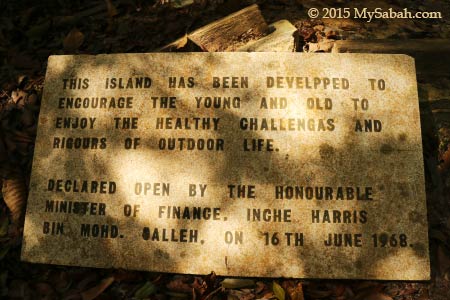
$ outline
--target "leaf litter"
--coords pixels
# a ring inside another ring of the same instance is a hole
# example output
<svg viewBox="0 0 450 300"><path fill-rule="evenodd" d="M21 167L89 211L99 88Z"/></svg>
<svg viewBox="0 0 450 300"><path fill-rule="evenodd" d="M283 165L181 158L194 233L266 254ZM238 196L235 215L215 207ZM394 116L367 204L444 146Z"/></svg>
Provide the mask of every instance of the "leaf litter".
<svg viewBox="0 0 450 300"><path fill-rule="evenodd" d="M86 54L152 51L181 37L175 49L182 50L188 42L187 32L220 17L232 7L238 9L255 1L155 1L113 0L81 1L56 1L54 5L45 6L37 2L22 6L22 1L0 4L2 20L0 27L0 57L4 63L0 66L0 179L2 190L0 197L0 297L14 299L246 299L280 299L305 300L309 299L362 300L450 299L450 225L449 210L429 202L429 208L439 219L430 219L432 271L431 283L383 282L344 280L255 279L247 278L223 278L212 273L202 276L157 273L30 264L19 260L23 225L23 216L30 174L46 61L50 54ZM312 21L301 16L304 6L311 5L310 1L274 1L258 1L269 23L280 19L281 14L296 25L300 51L305 45L352 37L376 38L380 31L371 29L369 24L354 22ZM439 143L428 145L437 162L437 178L442 182L444 203L450 203L450 123L439 124ZM450 37L448 25L424 26L417 22L417 30L397 24L381 34L395 37L396 31L406 30L400 36L413 32L422 32L429 37ZM427 6L426 1L416 1L417 5ZM321 1L323 5L333 6L331 1ZM401 6L409 3L400 0L395 2ZM433 189L427 180L427 191Z"/></svg>

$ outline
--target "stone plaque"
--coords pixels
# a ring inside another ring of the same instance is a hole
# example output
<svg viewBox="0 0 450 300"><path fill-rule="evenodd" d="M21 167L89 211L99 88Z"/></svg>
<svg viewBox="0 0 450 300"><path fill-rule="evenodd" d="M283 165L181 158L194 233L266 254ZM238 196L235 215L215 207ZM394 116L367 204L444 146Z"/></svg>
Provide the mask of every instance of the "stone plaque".
<svg viewBox="0 0 450 300"><path fill-rule="evenodd" d="M271 53L153 53L86 56L53 56L49 58L35 150L22 253L22 260L42 263L183 273L206 274L213 270L220 275L243 276L425 280L429 278L429 263L423 163L418 100L414 62L412 58L402 55Z"/></svg>

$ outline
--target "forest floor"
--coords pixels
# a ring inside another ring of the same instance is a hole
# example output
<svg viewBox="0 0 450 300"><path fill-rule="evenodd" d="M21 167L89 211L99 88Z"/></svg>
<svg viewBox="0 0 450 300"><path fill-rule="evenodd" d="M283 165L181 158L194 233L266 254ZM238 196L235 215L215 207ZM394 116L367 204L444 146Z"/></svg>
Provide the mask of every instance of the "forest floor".
<svg viewBox="0 0 450 300"><path fill-rule="evenodd" d="M352 5L364 7L390 7L429 11L441 11L445 18L438 20L393 19L368 22L352 19L322 19L310 20L306 12L309 7L346 7L350 1L307 0L225 1L195 1L192 5L177 7L163 1L125 0L29 1L0 1L0 180L3 184L3 197L0 193L0 298L13 299L207 299L287 299L384 300L419 299L450 300L450 73L436 80L419 79L419 93L422 102L438 98L447 106L429 113L421 110L427 196L431 267L431 282L290 279L278 278L225 278L211 274L202 276L60 266L28 263L20 261L24 206L31 169L39 108L48 56L56 54L82 54L151 52L204 25L254 3L258 4L267 23L287 19L298 28L298 34L306 41L317 42L329 32L333 32L333 38L354 40L377 39L450 39L450 1L418 1L396 0L374 1L351 1ZM172 1L179 5L182 1Z"/></svg>

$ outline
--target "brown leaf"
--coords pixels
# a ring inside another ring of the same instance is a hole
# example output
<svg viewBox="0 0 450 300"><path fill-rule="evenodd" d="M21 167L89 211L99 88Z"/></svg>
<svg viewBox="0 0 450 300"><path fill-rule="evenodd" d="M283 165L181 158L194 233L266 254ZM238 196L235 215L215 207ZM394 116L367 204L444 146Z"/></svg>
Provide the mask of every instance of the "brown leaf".
<svg viewBox="0 0 450 300"><path fill-rule="evenodd" d="M24 178L15 178L11 179L5 179L3 183L2 190L4 200L7 206L11 213L11 217L12 223L17 224L21 224L23 216L25 210L25 206L27 198L27 188L23 179Z"/></svg>
<svg viewBox="0 0 450 300"><path fill-rule="evenodd" d="M450 147L449 145L447 149L442 155L441 162L438 167L438 170L441 174L445 174L450 168Z"/></svg>
<svg viewBox="0 0 450 300"><path fill-rule="evenodd" d="M186 33L183 38L182 37L178 43L177 42L176 49L179 49L185 47L188 42L188 37L187 33Z"/></svg>
<svg viewBox="0 0 450 300"><path fill-rule="evenodd" d="M28 94L27 93L23 91L18 89L19 90L14 91L11 93L11 97L14 102L19 107L23 107L27 98Z"/></svg>
<svg viewBox="0 0 450 300"><path fill-rule="evenodd" d="M254 280L249 279L233 278L225 278L221 283L222 287L230 289L238 289L248 287L253 287L255 284Z"/></svg>
<svg viewBox="0 0 450 300"><path fill-rule="evenodd" d="M211 273L205 276L203 281L202 284L202 288L198 291L196 292L200 292L201 298L202 299L210 298L211 294L215 293L217 289L218 283L216 274L212 271Z"/></svg>
<svg viewBox="0 0 450 300"><path fill-rule="evenodd" d="M176 278L168 283L167 282L166 288L172 291L188 293L190 293L192 292L192 288L188 283L188 278L183 276L177 276Z"/></svg>
<svg viewBox="0 0 450 300"><path fill-rule="evenodd" d="M114 277L110 276L102 280L98 285L83 292L81 294L83 300L92 300L96 298L98 296L111 285L114 281Z"/></svg>
<svg viewBox="0 0 450 300"><path fill-rule="evenodd" d="M264 282L259 281L257 282L256 283L255 293L258 294L262 292L266 289L267 289L267 288Z"/></svg>
<svg viewBox="0 0 450 300"><path fill-rule="evenodd" d="M393 298L383 293L374 293L369 295L364 298L366 300L393 300Z"/></svg>
<svg viewBox="0 0 450 300"><path fill-rule="evenodd" d="M83 44L84 40L84 34L77 29L78 28L73 28L67 35L64 39L63 44L64 49L67 51L71 52L76 50Z"/></svg>
<svg viewBox="0 0 450 300"><path fill-rule="evenodd" d="M297 284L297 285L293 287L291 286L287 287L287 294L288 294L290 299L293 300L304 300L304 296L302 284L300 283Z"/></svg>
<svg viewBox="0 0 450 300"><path fill-rule="evenodd" d="M31 94L27 99L27 103L34 105L36 105L38 100L38 98L36 94Z"/></svg>
<svg viewBox="0 0 450 300"><path fill-rule="evenodd" d="M76 288L78 288L78 290L82 291L93 285L93 284L99 280L99 278L98 274L94 271L90 269L88 269L84 272L77 275L83 277L79 278L71 278L76 282L77 282Z"/></svg>
<svg viewBox="0 0 450 300"><path fill-rule="evenodd" d="M105 0L107 6L107 10L109 18L112 18L118 14L117 10L113 4L112 4L111 0Z"/></svg>

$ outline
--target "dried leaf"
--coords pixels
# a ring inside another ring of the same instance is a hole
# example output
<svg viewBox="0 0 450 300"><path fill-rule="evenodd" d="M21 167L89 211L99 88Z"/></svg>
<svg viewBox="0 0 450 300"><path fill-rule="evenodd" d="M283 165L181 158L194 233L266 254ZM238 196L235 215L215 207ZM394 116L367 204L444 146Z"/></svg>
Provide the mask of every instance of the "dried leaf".
<svg viewBox="0 0 450 300"><path fill-rule="evenodd" d="M326 40L326 41L315 43L307 43L304 49L306 53L307 52L333 52L334 46L335 44L333 40Z"/></svg>
<svg viewBox="0 0 450 300"><path fill-rule="evenodd" d="M82 291L95 284L100 279L98 275L94 270L88 269L86 271L79 274L77 275L80 277L74 277L72 274L72 279L76 282L77 282L76 288L81 291Z"/></svg>
<svg viewBox="0 0 450 300"><path fill-rule="evenodd" d="M299 283L294 287L288 287L287 290L289 296L291 300L304 300L304 296L302 284L300 283Z"/></svg>
<svg viewBox="0 0 450 300"><path fill-rule="evenodd" d="M18 90L12 92L11 97L14 102L15 103L19 106L23 106L25 103L25 99L26 99L28 95L27 93L23 91L18 89Z"/></svg>
<svg viewBox="0 0 450 300"><path fill-rule="evenodd" d="M255 284L254 280L248 279L231 278L227 278L222 281L222 286L223 288L234 289L238 289L248 287L253 287Z"/></svg>
<svg viewBox="0 0 450 300"><path fill-rule="evenodd" d="M28 97L27 101L29 104L36 105L37 103L38 98L36 94L32 94Z"/></svg>
<svg viewBox="0 0 450 300"><path fill-rule="evenodd" d="M439 172L442 174L446 173L450 168L450 145L442 155L442 157L441 162L438 167Z"/></svg>
<svg viewBox="0 0 450 300"><path fill-rule="evenodd" d="M170 3L170 5L174 8L182 8L194 4L194 0L171 0Z"/></svg>
<svg viewBox="0 0 450 300"><path fill-rule="evenodd" d="M5 179L3 183L2 190L4 200L7 206L11 213L11 217L12 223L16 224L20 224L24 213L27 196L27 188L23 179L24 178L16 178L12 179Z"/></svg>
<svg viewBox="0 0 450 300"><path fill-rule="evenodd" d="M192 286L198 294L202 296L201 299L207 299L211 298L213 294L214 294L220 290L221 288L217 289L218 283L216 274L212 271L211 273L205 276L203 281L199 281L197 282L201 284L200 287L196 288L195 281L194 282Z"/></svg>
<svg viewBox="0 0 450 300"><path fill-rule="evenodd" d="M393 298L383 293L374 293L369 295L364 298L366 300L393 300Z"/></svg>
<svg viewBox="0 0 450 300"><path fill-rule="evenodd" d="M113 4L112 4L111 0L105 0L107 6L107 10L109 18L112 18L118 14L117 10Z"/></svg>
<svg viewBox="0 0 450 300"><path fill-rule="evenodd" d="M138 299L142 299L147 297L155 293L156 291L156 286L152 283L148 281L145 284L135 292L134 297L136 297Z"/></svg>
<svg viewBox="0 0 450 300"><path fill-rule="evenodd" d="M83 300L92 300L96 298L98 296L111 285L114 281L114 277L110 276L102 280L98 285L83 292L81 294Z"/></svg>
<svg viewBox="0 0 450 300"><path fill-rule="evenodd" d="M73 28L67 35L64 39L63 44L64 49L69 52L77 50L83 43L84 41L84 34L77 29L78 28Z"/></svg>
<svg viewBox="0 0 450 300"><path fill-rule="evenodd" d="M279 300L285 300L285 292L283 288L277 283L274 280L273 285L273 290L275 297Z"/></svg>
<svg viewBox="0 0 450 300"><path fill-rule="evenodd" d="M257 282L256 283L255 293L258 294L262 292L266 289L266 286L264 282L259 281Z"/></svg>
<svg viewBox="0 0 450 300"><path fill-rule="evenodd" d="M176 276L175 279L166 284L166 288L172 291L186 293L190 293L192 292L192 288L191 285L188 284L188 278L184 276Z"/></svg>
<svg viewBox="0 0 450 300"><path fill-rule="evenodd" d="M188 37L187 33L186 33L183 38L182 37L178 43L177 42L176 49L179 49L185 47L188 42Z"/></svg>
<svg viewBox="0 0 450 300"><path fill-rule="evenodd" d="M252 290L245 290L243 295L238 299L243 300L251 300L256 298L256 295L255 294L250 291Z"/></svg>

